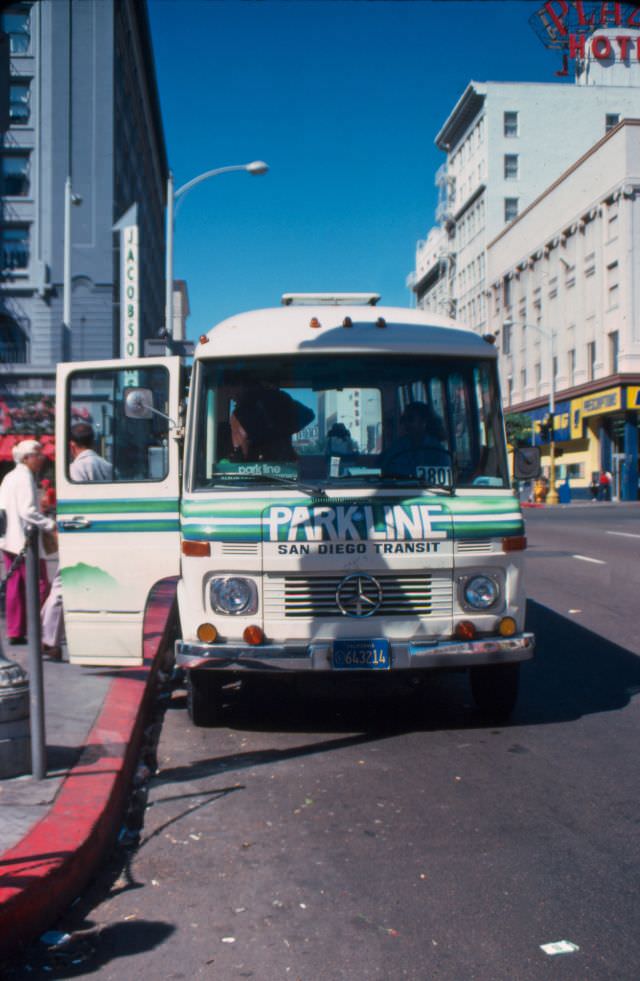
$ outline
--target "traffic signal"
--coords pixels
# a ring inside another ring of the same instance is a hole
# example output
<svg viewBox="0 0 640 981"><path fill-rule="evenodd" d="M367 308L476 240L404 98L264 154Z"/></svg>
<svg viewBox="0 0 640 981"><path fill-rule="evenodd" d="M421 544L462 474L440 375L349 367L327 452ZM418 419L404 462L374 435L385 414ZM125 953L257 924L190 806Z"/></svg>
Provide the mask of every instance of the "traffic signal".
<svg viewBox="0 0 640 981"><path fill-rule="evenodd" d="M553 432L553 416L551 413L547 413L540 423L540 435L543 440L548 441L552 438Z"/></svg>

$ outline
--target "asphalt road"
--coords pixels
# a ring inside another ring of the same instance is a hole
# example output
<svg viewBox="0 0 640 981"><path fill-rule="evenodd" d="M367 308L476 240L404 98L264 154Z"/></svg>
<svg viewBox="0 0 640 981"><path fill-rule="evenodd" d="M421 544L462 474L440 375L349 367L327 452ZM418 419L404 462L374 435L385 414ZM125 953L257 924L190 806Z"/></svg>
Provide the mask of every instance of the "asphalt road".
<svg viewBox="0 0 640 981"><path fill-rule="evenodd" d="M535 981L539 979L635 981L640 973L639 822L640 647L634 624L639 594L640 506L600 505L527 511L529 620L538 637L538 657L524 667L522 694L510 725L487 725L473 708L464 675L438 675L423 692L348 699L277 690L241 698L231 693L223 727L203 730L190 727L180 689L168 701L158 748L158 773L151 781L140 848L107 866L96 887L59 926L80 933L51 976L106 979L185 978L323 981L462 981ZM580 949L561 955L545 954L540 945L566 940ZM45 963L32 960L12 977L36 977Z"/></svg>

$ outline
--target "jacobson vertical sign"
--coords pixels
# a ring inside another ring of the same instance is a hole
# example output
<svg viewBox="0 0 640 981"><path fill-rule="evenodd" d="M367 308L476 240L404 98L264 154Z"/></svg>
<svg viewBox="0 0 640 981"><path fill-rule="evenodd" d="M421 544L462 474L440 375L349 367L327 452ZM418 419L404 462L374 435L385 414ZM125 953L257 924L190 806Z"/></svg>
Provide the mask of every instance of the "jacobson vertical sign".
<svg viewBox="0 0 640 981"><path fill-rule="evenodd" d="M126 358L134 358L139 356L140 350L139 295L139 250L138 237L139 231L137 224L127 226L121 229L121 249L122 263L121 286L121 322L122 326L121 357Z"/></svg>

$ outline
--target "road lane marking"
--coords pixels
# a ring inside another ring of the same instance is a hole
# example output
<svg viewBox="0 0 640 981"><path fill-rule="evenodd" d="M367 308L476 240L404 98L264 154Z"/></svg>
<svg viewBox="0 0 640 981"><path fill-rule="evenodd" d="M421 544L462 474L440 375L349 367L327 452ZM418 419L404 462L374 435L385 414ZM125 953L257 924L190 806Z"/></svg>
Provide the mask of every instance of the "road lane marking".
<svg viewBox="0 0 640 981"><path fill-rule="evenodd" d="M615 535L623 537L629 537L633 538L640 539L640 534L629 533L613 531L607 531L606 533L610 535Z"/></svg>
<svg viewBox="0 0 640 981"><path fill-rule="evenodd" d="M575 553L572 557L579 560L596 564L607 564L606 561L601 560L581 555Z"/></svg>

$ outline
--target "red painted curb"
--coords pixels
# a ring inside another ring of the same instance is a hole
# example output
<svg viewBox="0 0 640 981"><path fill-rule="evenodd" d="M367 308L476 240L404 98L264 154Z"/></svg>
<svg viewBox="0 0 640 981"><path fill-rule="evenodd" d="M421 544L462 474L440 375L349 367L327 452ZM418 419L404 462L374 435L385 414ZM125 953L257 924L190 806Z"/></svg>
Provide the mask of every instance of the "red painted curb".
<svg viewBox="0 0 640 981"><path fill-rule="evenodd" d="M20 843L0 857L0 954L7 955L30 941L54 921L86 885L115 834L122 815L133 769L136 763L144 727L147 704L170 622L175 597L176 579L160 582L151 594L145 613L143 632L144 665L140 668L124 670L111 684L99 716L91 731L78 761L66 777L48 814L34 826Z"/></svg>

